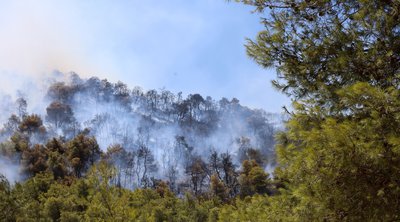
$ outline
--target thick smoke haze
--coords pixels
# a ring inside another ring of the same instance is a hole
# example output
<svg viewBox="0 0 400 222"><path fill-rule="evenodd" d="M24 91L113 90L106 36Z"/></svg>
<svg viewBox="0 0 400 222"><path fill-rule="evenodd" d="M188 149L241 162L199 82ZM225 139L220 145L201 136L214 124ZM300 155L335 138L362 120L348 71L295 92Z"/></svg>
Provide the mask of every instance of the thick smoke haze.
<svg viewBox="0 0 400 222"><path fill-rule="evenodd" d="M192 162L198 160L207 161L213 152L230 155L236 166L240 166L241 161L248 158L257 158L268 171L274 166L274 135L281 127L283 116L279 114L268 113L260 109L252 109L242 106L236 98L215 100L209 96L204 97L199 94L192 94L185 96L181 93L175 94L165 89L157 90L144 90L137 86L132 88L121 82L114 83L94 77L84 78L74 73L66 74L58 72L36 78L23 78L24 82L19 85L14 93L2 92L0 108L2 125L0 151L4 156L1 164L11 163L4 173L12 181L24 176L19 172L32 168L32 165L25 165L33 158L26 158L32 155L39 155L47 149L52 138L59 138L60 142L66 141L66 147L75 147L68 141L75 140L81 135L93 136L105 156L110 158L125 177L135 177L137 182L128 186L133 188L141 186L149 178L171 180L171 170L177 183L185 181L185 175ZM114 152L120 152L121 148L127 155L133 156L131 160L117 158ZM18 152L14 155L15 150L21 150L21 143L19 137L27 147L22 153L22 158L18 158ZM131 167L133 173L127 172L127 163L136 163ZM19 163L24 170L20 170Z"/></svg>
<svg viewBox="0 0 400 222"><path fill-rule="evenodd" d="M0 158L0 174L6 177L8 181L12 184L16 182L20 182L22 179L20 171L20 166L9 160L5 159L4 160L1 156Z"/></svg>

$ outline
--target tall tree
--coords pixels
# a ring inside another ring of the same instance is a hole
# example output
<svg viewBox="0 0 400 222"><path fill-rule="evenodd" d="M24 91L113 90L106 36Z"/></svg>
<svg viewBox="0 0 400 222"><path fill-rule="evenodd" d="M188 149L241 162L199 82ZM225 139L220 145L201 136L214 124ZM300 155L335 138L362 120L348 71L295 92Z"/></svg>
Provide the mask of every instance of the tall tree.
<svg viewBox="0 0 400 222"><path fill-rule="evenodd" d="M243 197L256 194L256 193L261 194L265 194L269 193L269 189L270 185L269 176L258 164L255 160L245 160L242 164L242 168L243 168L239 178L240 182L240 196Z"/></svg>
<svg viewBox="0 0 400 222"><path fill-rule="evenodd" d="M29 135L31 135L36 132L39 132L40 128L43 127L43 122L40 116L36 115L37 114L33 114L25 117L22 121L19 126L19 130L23 133L25 133L25 132Z"/></svg>
<svg viewBox="0 0 400 222"><path fill-rule="evenodd" d="M93 137L89 137L83 134L80 134L77 136L67 144L67 156L71 163L75 176L80 177L84 173L85 173L88 168L95 163L100 156L101 152L97 143L96 139Z"/></svg>
<svg viewBox="0 0 400 222"><path fill-rule="evenodd" d="M281 81L274 81L274 85L283 91L297 98L313 98L324 104L328 105L337 100L336 90L359 81L368 83L374 86L385 88L399 86L398 71L400 67L399 10L399 2L395 1L331 0L239 0L242 2L255 6L257 11L263 14L262 22L266 28L258 34L256 41L249 40L247 47L247 52L256 62L264 67L276 67L278 71L278 76Z"/></svg>
<svg viewBox="0 0 400 222"><path fill-rule="evenodd" d="M4 176L0 174L0 217L1 221L15 221L15 218L17 213L19 209L17 206L16 200L12 197L12 188L9 182Z"/></svg>
<svg viewBox="0 0 400 222"><path fill-rule="evenodd" d="M400 182L399 178L400 156L399 144L400 138L400 124L398 110L400 80L400 1L366 0L238 0L254 7L261 15L265 29L260 32L255 40L249 40L247 46L248 53L257 63L266 68L277 68L279 80L272 81L274 85L295 100L293 113L287 125L287 132L280 134L277 147L279 167L276 171L276 177L288 182L285 196L294 201L290 212L300 221L311 221L315 220L336 221L399 220L400 202Z"/></svg>
<svg viewBox="0 0 400 222"><path fill-rule="evenodd" d="M140 144L136 153L137 158L136 159L137 163L136 164L136 171L138 183L138 185L144 188L148 188L151 184L151 175L157 171L157 167L154 156L151 151L146 145L142 144Z"/></svg>
<svg viewBox="0 0 400 222"><path fill-rule="evenodd" d="M53 101L46 109L47 114L46 119L46 120L52 123L55 129L58 129L64 127L69 124L71 124L74 120L73 112L70 106L57 101Z"/></svg>
<svg viewBox="0 0 400 222"><path fill-rule="evenodd" d="M47 167L48 167L46 161L48 154L45 150L43 146L41 145L35 144L32 148L24 150L22 154L22 160L21 160L23 168L24 173L25 173L31 176L34 176L39 173L46 171Z"/></svg>
<svg viewBox="0 0 400 222"><path fill-rule="evenodd" d="M18 130L20 123L21 125L21 120L17 115L13 114L9 117L9 118L7 122L4 124L2 134L8 136L12 135L12 134Z"/></svg>
<svg viewBox="0 0 400 222"><path fill-rule="evenodd" d="M16 104L17 106L17 110L19 118L23 119L27 114L27 101L23 98L21 97L17 99Z"/></svg>
<svg viewBox="0 0 400 222"><path fill-rule="evenodd" d="M195 195L200 195L202 191L205 181L206 183L207 173L208 175L207 168L207 164L200 158L202 157L194 157L191 162L186 169L186 174L188 175L189 183L191 187L191 189Z"/></svg>

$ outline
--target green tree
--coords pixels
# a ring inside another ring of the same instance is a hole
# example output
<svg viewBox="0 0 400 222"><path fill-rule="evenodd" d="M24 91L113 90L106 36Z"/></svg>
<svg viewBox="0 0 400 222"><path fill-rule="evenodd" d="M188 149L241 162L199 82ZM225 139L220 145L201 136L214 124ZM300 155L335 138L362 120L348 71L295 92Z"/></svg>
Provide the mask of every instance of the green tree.
<svg viewBox="0 0 400 222"><path fill-rule="evenodd" d="M43 213L43 195L49 190L51 186L54 182L54 177L50 174L43 173L39 173L35 175L35 176L20 184L17 183L13 189L13 196L16 201L19 211L16 217L17 221L49 221L49 217Z"/></svg>
<svg viewBox="0 0 400 222"><path fill-rule="evenodd" d="M278 152L282 166L278 171L278 175L288 179L293 195L300 201L297 210L307 219L325 218L329 220L388 220L398 218L400 191L398 175L398 168L400 164L399 133L398 108L400 104L398 89L384 90L371 86L367 83L359 83L338 91L342 102L350 111L352 117L342 121L326 115L321 115L320 111L302 104L297 105L297 114L288 124L288 133L281 134L279 139ZM319 116L309 114L318 112Z"/></svg>
<svg viewBox="0 0 400 222"><path fill-rule="evenodd" d="M92 165L93 165L100 156L101 152L96 140L94 137L89 137L83 134L79 134L67 144L67 154L73 168L75 176L79 177Z"/></svg>
<svg viewBox="0 0 400 222"><path fill-rule="evenodd" d="M399 157L400 125L398 111L399 98L400 50L400 1L360 0L349 1L345 0L239 0L254 7L262 16L262 22L265 27L258 35L256 40L249 40L247 47L248 54L262 67L278 69L278 79L272 83L294 99L294 109L287 125L287 131L278 136L278 167L275 174L283 183L287 189L284 197L292 203L290 211L282 211L286 216L293 215L297 221L371 221L382 221L399 220L400 202Z"/></svg>
<svg viewBox="0 0 400 222"><path fill-rule="evenodd" d="M25 117L22 121L19 126L19 130L23 133L27 133L29 136L33 134L33 133L40 132L46 129L43 128L43 122L39 115L33 114L31 115L25 116Z"/></svg>
<svg viewBox="0 0 400 222"><path fill-rule="evenodd" d="M216 197L220 200L223 201L227 201L228 199L228 190L224 183L220 180L216 174L214 174L211 176L210 183L210 189L212 196Z"/></svg>
<svg viewBox="0 0 400 222"><path fill-rule="evenodd" d="M12 189L9 182L8 181L4 176L0 174L0 220L8 222L9 221L15 221L18 210L17 203L12 194Z"/></svg>
<svg viewBox="0 0 400 222"><path fill-rule="evenodd" d="M337 100L336 90L344 86L352 85L356 82L367 82L373 86L385 88L392 86L398 86L399 82L397 77L400 66L399 60L400 44L398 27L399 19L399 1L383 1L375 0L371 1L357 0L353 1L339 0L237 0L256 7L256 10L262 14L262 22L265 27L258 35L256 40L249 40L247 47L247 52L256 62L264 67L274 67L278 69L278 76L281 82L274 81L274 85L295 98L303 98L307 97L316 99L322 104L329 104Z"/></svg>
<svg viewBox="0 0 400 222"><path fill-rule="evenodd" d="M35 176L37 174L46 171L48 166L46 162L47 158L47 153L44 147L41 145L36 144L31 148L24 151L23 150L21 162L22 164L24 173L25 173L31 176Z"/></svg>
<svg viewBox="0 0 400 222"><path fill-rule="evenodd" d="M186 170L186 174L188 175L189 182L191 189L191 190L194 194L195 195L199 195L203 192L202 191L207 175L207 166L205 162L200 158L202 157L195 157L192 161L192 162L188 167Z"/></svg>
<svg viewBox="0 0 400 222"><path fill-rule="evenodd" d="M240 196L243 197L256 194L256 193L261 194L265 194L269 192L270 180L269 182L268 174L259 166L255 160L245 160L242 165L242 172L241 172L239 177L240 187Z"/></svg>
<svg viewBox="0 0 400 222"><path fill-rule="evenodd" d="M86 217L88 221L108 221L117 220L118 213L122 213L124 209L121 209L121 212L118 212L116 208L119 201L120 193L116 192L118 188L111 186L111 180L116 177L116 169L110 166L104 162L102 162L97 165L92 166L87 177L89 183L92 188L91 201L86 212Z"/></svg>
<svg viewBox="0 0 400 222"><path fill-rule="evenodd" d="M53 138L46 143L45 147L48 154L47 162L48 170L53 173L55 179L62 178L64 178L67 174L68 176L68 170L69 164L67 160L67 156L63 154L66 152L65 145L62 141L55 138Z"/></svg>

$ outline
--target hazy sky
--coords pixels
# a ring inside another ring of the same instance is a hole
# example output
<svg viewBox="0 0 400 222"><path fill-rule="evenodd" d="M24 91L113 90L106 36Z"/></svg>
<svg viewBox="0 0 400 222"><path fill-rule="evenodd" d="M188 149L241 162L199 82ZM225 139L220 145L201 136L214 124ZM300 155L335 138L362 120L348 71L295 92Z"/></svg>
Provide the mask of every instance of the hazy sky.
<svg viewBox="0 0 400 222"><path fill-rule="evenodd" d="M254 37L261 28L257 14L251 14L251 8L235 3L228 3L223 0L119 0L60 0L56 1L50 0L0 0L0 76L0 86L5 87L11 82L10 78L15 74L37 76L55 69L65 72L74 71L83 76L97 76L114 81L121 80L131 87L138 85L146 89L159 89L163 87L174 92L199 93L205 96L209 95L216 99L223 97L231 98L236 97L245 105L255 108L263 108L269 111L280 112L283 105L289 104L289 100L271 87L270 80L275 77L274 70L263 70L246 56L244 45L246 37Z"/></svg>

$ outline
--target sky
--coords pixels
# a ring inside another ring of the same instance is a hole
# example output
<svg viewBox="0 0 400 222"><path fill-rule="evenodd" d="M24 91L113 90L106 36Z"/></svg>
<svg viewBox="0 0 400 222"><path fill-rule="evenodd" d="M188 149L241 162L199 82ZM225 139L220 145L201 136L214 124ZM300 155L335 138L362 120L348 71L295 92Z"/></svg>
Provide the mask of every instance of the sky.
<svg viewBox="0 0 400 222"><path fill-rule="evenodd" d="M54 70L65 72L73 71L84 77L97 76L114 82L119 80L126 83L131 87L140 86L146 90L164 88L176 93L181 91L185 94L198 93L218 99L224 97L230 99L234 97L238 98L242 104L254 108L261 108L271 112L282 112L282 105L290 105L290 100L272 87L270 81L276 77L275 71L262 69L246 55L245 47L246 37L253 39L262 28L259 22L259 15L251 13L252 8L236 3L228 3L224 0L124 0L57 0L0 0L0 87L6 89L15 84L15 77L37 78Z"/></svg>

